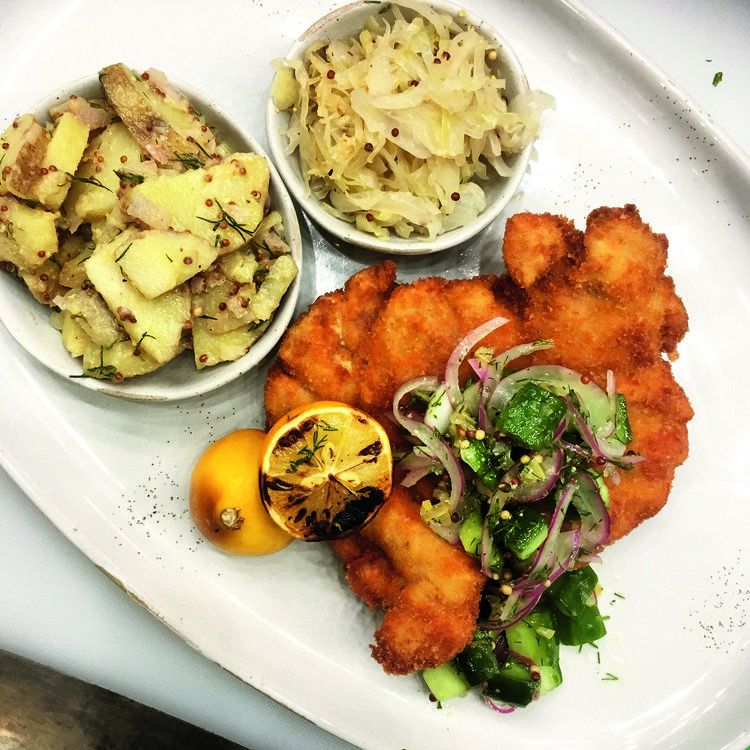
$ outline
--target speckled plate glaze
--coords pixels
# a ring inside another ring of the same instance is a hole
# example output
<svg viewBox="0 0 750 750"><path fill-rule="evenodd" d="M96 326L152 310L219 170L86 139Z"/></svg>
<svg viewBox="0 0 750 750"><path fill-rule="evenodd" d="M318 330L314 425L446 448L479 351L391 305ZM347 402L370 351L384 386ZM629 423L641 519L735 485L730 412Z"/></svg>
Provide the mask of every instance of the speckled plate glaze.
<svg viewBox="0 0 750 750"><path fill-rule="evenodd" d="M607 551L600 569L609 634L596 649L563 654L564 686L527 710L499 717L473 697L436 711L418 677L388 677L370 657L369 646L379 618L350 593L327 546L295 544L272 557L255 560L230 559L201 541L189 520L186 493L191 466L209 441L237 428L263 425L263 365L204 397L168 403L132 404L93 392L83 401L79 388L40 366L1 328L0 461L53 523L138 601L205 656L298 713L363 749L412 748L494 750L617 750L687 748L742 750L749 744L750 624L750 545L747 532L747 455L750 444L750 399L742 397L750 356L747 344L750 223L750 166L747 160L671 82L573 0L472 0L466 3L510 40L531 81L555 95L558 109L549 114L515 209L564 213L580 225L595 206L637 203L644 219L670 239L670 271L690 313L691 328L674 369L694 405L690 458L678 471L671 498L664 511ZM180 74L260 133L271 74L257 59L283 55L298 34L335 5L329 0L277 0L267 15L254 2L235 5L232 20L243 35L221 37L216 71L204 57L194 61L184 40L202 35L205 18L184 14L184 31L172 41L147 24L139 25L139 47L160 52L160 59L142 61ZM36 58L25 60L23 81L0 88L0 110L9 117L55 86L50 70L69 81L112 60L94 35L76 58L63 54L67 40L48 35ZM305 275L296 312L381 255L363 251L339 252L313 229L304 235ZM502 269L497 252L504 228L496 222L459 254L398 258L403 281L430 273L459 277Z"/></svg>

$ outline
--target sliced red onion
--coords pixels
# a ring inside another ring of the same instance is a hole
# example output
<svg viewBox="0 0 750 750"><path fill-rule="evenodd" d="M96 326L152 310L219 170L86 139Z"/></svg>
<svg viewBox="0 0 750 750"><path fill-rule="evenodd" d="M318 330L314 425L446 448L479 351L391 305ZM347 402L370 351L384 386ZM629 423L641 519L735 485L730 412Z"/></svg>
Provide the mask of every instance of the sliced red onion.
<svg viewBox="0 0 750 750"><path fill-rule="evenodd" d="M486 431L489 423L484 404L486 400L487 386L488 381L491 375L491 367L486 363L474 358L469 360L471 366L478 378L480 389L480 394L477 412L477 421L480 428Z"/></svg>
<svg viewBox="0 0 750 750"><path fill-rule="evenodd" d="M411 469L403 478L400 484L405 487L412 487L422 479L432 473L430 465L423 467Z"/></svg>
<svg viewBox="0 0 750 750"><path fill-rule="evenodd" d="M573 499L576 489L578 479L577 477L566 485L561 493L549 524L549 529L547 537L540 547L532 567L528 573L528 577L534 577L534 573L549 573L555 566L560 557L559 552L564 550L557 550L557 543L558 537L564 536L561 531L564 518L570 503ZM574 552L578 550L576 544ZM568 557L569 553L564 555Z"/></svg>
<svg viewBox="0 0 750 750"><path fill-rule="evenodd" d="M581 517L581 537L580 550L585 553L590 553L608 541L610 536L611 526L610 516L605 505L601 494L593 478L587 472L578 472L576 484L576 489L572 496L571 501Z"/></svg>
<svg viewBox="0 0 750 750"><path fill-rule="evenodd" d="M400 402L404 395L416 389L413 383L419 383L423 385L427 382L437 383L436 379L426 379L422 378L406 384L397 390L393 400L393 414L398 423L413 437L425 445L429 451L444 467L448 473L450 479L451 489L449 504L449 510L452 514L459 505L463 495L465 481L458 459L450 446L443 440L439 434L419 420L404 414L400 408Z"/></svg>
<svg viewBox="0 0 750 750"><path fill-rule="evenodd" d="M510 362L523 356L528 355L536 351L554 348L554 342L550 340L538 340L536 341L523 343L515 346L503 352L499 355L493 358L493 362L496 366L495 368L498 372L502 373Z"/></svg>
<svg viewBox="0 0 750 750"><path fill-rule="evenodd" d="M567 418L563 418L558 426L555 430L553 434L553 443L559 440L565 432L567 428Z"/></svg>
<svg viewBox="0 0 750 750"><path fill-rule="evenodd" d="M449 508L451 513L455 511L460 503L465 485L464 476L457 457L450 446L432 430L422 422L402 414L397 416L400 425L414 437L421 441L440 462L448 473L451 485L451 493L449 503Z"/></svg>
<svg viewBox="0 0 750 750"><path fill-rule="evenodd" d="M437 466L441 466L440 462L425 448L420 446L415 446L398 464L399 468L403 469L407 472L400 484L408 487L412 486L424 477L432 473Z"/></svg>
<svg viewBox="0 0 750 750"><path fill-rule="evenodd" d="M558 445L565 451L573 453L585 458L590 458L590 451L586 450L580 446L570 442L566 441L559 440Z"/></svg>
<svg viewBox="0 0 750 750"><path fill-rule="evenodd" d="M470 365L479 379L480 383L485 384L491 373L491 367L485 362L476 358L472 358L468 361Z"/></svg>
<svg viewBox="0 0 750 750"><path fill-rule="evenodd" d="M497 703L497 702L487 696L484 696L485 703L493 710L499 713L506 714L513 713L516 709L516 707L504 704Z"/></svg>
<svg viewBox="0 0 750 750"><path fill-rule="evenodd" d="M429 521L428 526L432 529L435 534L439 536L453 546L458 546L460 543L460 527L456 524L444 525L434 521Z"/></svg>
<svg viewBox="0 0 750 750"><path fill-rule="evenodd" d="M479 342L493 331L509 322L509 319L498 316L473 329L465 336L461 340L454 349L447 362L445 373L445 380L450 400L454 407L461 401L461 394L459 382L459 367L467 355Z"/></svg>
<svg viewBox="0 0 750 750"><path fill-rule="evenodd" d="M440 386L440 382L438 378L433 376L425 376L408 381L400 386L394 395L393 402L393 411L395 416L396 410L400 408L400 403L404 396L414 391L421 390L425 390L433 392Z"/></svg>
<svg viewBox="0 0 750 750"><path fill-rule="evenodd" d="M607 457L605 453L600 446L596 438L583 417L573 403L569 396L561 396L567 407L568 411L574 422L579 432L585 441L590 447L595 457L606 459Z"/></svg>
<svg viewBox="0 0 750 750"><path fill-rule="evenodd" d="M576 530L560 533L565 514L575 492L575 479L559 493L558 500L549 525L547 537L538 551L531 568L515 582L512 591L501 610L499 618L503 627L509 627L522 619L534 608L549 584L570 567L574 560L580 543L580 532Z"/></svg>
<svg viewBox="0 0 750 750"><path fill-rule="evenodd" d="M632 453L634 454L627 454L618 459L617 463L624 468L631 468L631 467L647 460L645 456L638 454Z"/></svg>
<svg viewBox="0 0 750 750"><path fill-rule="evenodd" d="M544 456L541 465L546 477L536 482L532 482L521 484L516 488L510 490L509 500L518 503L527 503L539 500L547 496L554 488L558 480L563 463L563 449L556 448L549 454ZM510 482L524 466L519 462L506 473L500 483Z"/></svg>
<svg viewBox="0 0 750 750"><path fill-rule="evenodd" d="M495 513L501 510L507 499L502 492L496 491L490 498L487 512L484 518L480 546L480 560L482 572L489 578L493 578L493 573L491 569L492 552L494 543L490 530L490 524L489 519L494 517Z"/></svg>
<svg viewBox="0 0 750 750"><path fill-rule="evenodd" d="M600 554L596 553L592 553L590 554L580 554L576 559L577 564L583 565L601 563L602 561Z"/></svg>

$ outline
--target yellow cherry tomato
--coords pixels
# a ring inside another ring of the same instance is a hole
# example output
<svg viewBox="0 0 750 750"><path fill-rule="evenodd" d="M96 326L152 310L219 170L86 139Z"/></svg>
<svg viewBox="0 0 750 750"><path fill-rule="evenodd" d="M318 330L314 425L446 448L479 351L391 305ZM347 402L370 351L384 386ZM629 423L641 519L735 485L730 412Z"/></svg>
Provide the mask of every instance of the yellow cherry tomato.
<svg viewBox="0 0 750 750"><path fill-rule="evenodd" d="M265 555L281 550L294 539L269 516L261 500L259 484L260 461L266 435L263 431L255 429L243 429L231 433L212 443L196 462L191 477L189 493L190 512L195 525L208 540L223 551L237 555Z"/></svg>

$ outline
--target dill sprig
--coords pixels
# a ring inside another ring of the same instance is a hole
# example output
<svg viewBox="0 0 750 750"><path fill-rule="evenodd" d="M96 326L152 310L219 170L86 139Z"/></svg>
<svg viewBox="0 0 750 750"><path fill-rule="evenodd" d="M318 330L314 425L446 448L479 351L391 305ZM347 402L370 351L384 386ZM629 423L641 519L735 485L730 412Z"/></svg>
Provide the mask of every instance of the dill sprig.
<svg viewBox="0 0 750 750"><path fill-rule="evenodd" d="M291 462L288 472L291 473L296 472L298 468L301 464L311 462L315 455L327 442L327 437L319 431L328 432L333 432L337 429L324 421L316 424L313 434L313 443L312 447L305 446L298 451L299 458Z"/></svg>
<svg viewBox="0 0 750 750"><path fill-rule="evenodd" d="M134 353L136 356L140 355L141 346L144 339L148 338L155 339L155 337L147 332L144 332L135 345L134 349Z"/></svg>
<svg viewBox="0 0 750 750"><path fill-rule="evenodd" d="M115 262L119 262L129 250L133 243L131 241L125 248L115 259Z"/></svg>
<svg viewBox="0 0 750 750"><path fill-rule="evenodd" d="M142 184L145 179L144 175L127 172L124 170L113 170L117 177L122 181L132 184Z"/></svg>
<svg viewBox="0 0 750 750"><path fill-rule="evenodd" d="M197 216L198 219L206 222L212 225L212 230L216 231L221 227L222 223L226 223L229 228L237 232L242 240L248 239L252 237L255 230L249 230L245 224L239 222L226 211L217 199L216 204L220 211L219 217L215 219Z"/></svg>
<svg viewBox="0 0 750 750"><path fill-rule="evenodd" d="M204 164L196 154L189 154L179 155L174 156L176 160L188 168L193 170L201 168Z"/></svg>
<svg viewBox="0 0 750 750"><path fill-rule="evenodd" d="M79 182L86 184L90 184L104 189L110 192L112 192L108 187L101 183L101 181L96 178L86 178L77 176L67 173L70 178L74 181Z"/></svg>
<svg viewBox="0 0 750 750"><path fill-rule="evenodd" d="M87 369L87 372L102 378L113 379L117 373L117 368L113 365L105 365L103 359L103 347L100 347L100 361L99 365ZM71 376L74 377L85 377L86 375L80 376Z"/></svg>

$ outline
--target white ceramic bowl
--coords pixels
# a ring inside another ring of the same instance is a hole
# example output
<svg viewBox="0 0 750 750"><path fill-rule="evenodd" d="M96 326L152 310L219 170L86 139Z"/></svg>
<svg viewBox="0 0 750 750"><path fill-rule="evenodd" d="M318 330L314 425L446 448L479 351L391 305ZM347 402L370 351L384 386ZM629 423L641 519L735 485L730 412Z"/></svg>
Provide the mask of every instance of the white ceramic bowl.
<svg viewBox="0 0 750 750"><path fill-rule="evenodd" d="M300 272L283 299L270 326L247 353L238 360L197 370L190 351L186 351L154 372L132 378L118 384L106 380L80 376L82 372L81 360L73 358L63 346L60 333L50 325L50 308L36 301L22 282L7 273L0 271L0 320L23 349L52 371L85 388L123 398L142 401L167 401L202 395L230 382L257 366L269 353L284 333L293 315L299 293L302 270L302 245L299 225L294 204L273 164L255 138L244 130L212 101L183 83L172 78L174 84L206 118L219 139L236 151L251 152L265 156L269 163L271 207L282 214L287 242ZM75 94L88 98L102 98L98 78L94 76L67 85L26 111L34 113L41 123L49 120L49 108Z"/></svg>
<svg viewBox="0 0 750 750"><path fill-rule="evenodd" d="M298 152L287 154L288 139L285 134L289 124L289 112L278 111L269 97L266 113L266 134L272 156L281 175L290 191L309 217L333 239L384 253L407 255L432 253L465 244L493 221L504 209L516 193L527 169L533 146L529 145L521 152L505 159L514 172L510 177L500 178L491 170L493 176L487 181L480 182L486 194L487 202L485 210L470 224L439 235L433 240L418 238L401 239L394 234L386 239L378 239L369 233L358 230L353 224L338 218L323 209L319 201L307 194L302 178ZM382 12L382 4L368 0L358 0L328 14L316 22L297 39L287 54L286 59L303 60L305 51L312 43L357 35L369 17ZM427 3L433 9L451 14L464 26L472 25L493 42L497 49L497 58L492 65L498 76L506 78L506 92L509 99L530 88L519 61L509 45L498 33L480 18L468 11L441 0Z"/></svg>

